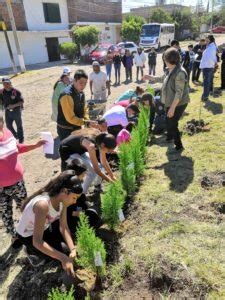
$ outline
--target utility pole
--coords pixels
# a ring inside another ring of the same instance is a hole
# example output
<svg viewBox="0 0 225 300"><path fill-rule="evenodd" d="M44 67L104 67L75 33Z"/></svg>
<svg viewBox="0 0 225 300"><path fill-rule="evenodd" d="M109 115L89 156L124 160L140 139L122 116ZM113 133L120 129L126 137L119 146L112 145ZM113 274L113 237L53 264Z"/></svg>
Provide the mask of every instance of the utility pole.
<svg viewBox="0 0 225 300"><path fill-rule="evenodd" d="M2 28L5 38L8 49L9 54L11 61L14 73L16 74L17 73L17 69L13 55L10 43L7 32L7 28L6 27L5 22L1 21L0 24L0 29Z"/></svg>
<svg viewBox="0 0 225 300"><path fill-rule="evenodd" d="M213 31L212 33L213 27L213 20L214 6L214 0L212 0L212 6L211 19L211 25L210 26L211 28L210 31L212 35Z"/></svg>
<svg viewBox="0 0 225 300"><path fill-rule="evenodd" d="M11 0L6 0L7 8L9 16L10 22L13 32L13 34L17 51L17 52L19 63L21 70L22 73L27 71L26 70L26 69L22 52L20 47L19 40L17 35L17 31L15 21L11 4Z"/></svg>

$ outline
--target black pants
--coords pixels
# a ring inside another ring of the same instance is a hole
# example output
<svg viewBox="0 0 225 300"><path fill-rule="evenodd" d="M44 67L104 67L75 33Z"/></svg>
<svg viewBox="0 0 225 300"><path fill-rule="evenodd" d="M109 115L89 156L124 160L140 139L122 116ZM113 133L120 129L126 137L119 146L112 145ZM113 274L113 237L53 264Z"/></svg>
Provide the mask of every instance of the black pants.
<svg viewBox="0 0 225 300"><path fill-rule="evenodd" d="M19 140L19 143L23 143L24 141L24 134L22 122L22 116L21 109L19 106L11 111L7 109L6 108L5 115L5 119L7 128L11 131L15 138ZM14 129L13 125L14 121L16 123L17 131Z"/></svg>
<svg viewBox="0 0 225 300"><path fill-rule="evenodd" d="M193 63L192 76L192 81L198 81L201 73L201 69L199 68L200 64L200 62L195 62Z"/></svg>
<svg viewBox="0 0 225 300"><path fill-rule="evenodd" d="M138 81L139 77L139 69L141 73L141 80L144 74L144 68L142 67L137 66L136 78Z"/></svg>
<svg viewBox="0 0 225 300"><path fill-rule="evenodd" d="M130 80L132 80L132 67L127 67L125 68L126 74L126 79L127 81L130 77Z"/></svg>
<svg viewBox="0 0 225 300"><path fill-rule="evenodd" d="M113 126L109 126L108 129L108 133L112 134L114 137L117 137L118 133L124 128L120 125L117 125Z"/></svg>
<svg viewBox="0 0 225 300"><path fill-rule="evenodd" d="M225 89L225 61L223 61L221 67L221 89Z"/></svg>
<svg viewBox="0 0 225 300"><path fill-rule="evenodd" d="M59 220L56 220L56 221L52 223L50 227L44 231L43 238L43 240L55 249L61 252L64 252L64 248L61 243L65 243L63 236L62 236L60 231ZM22 244L25 245L27 250L28 254L37 255L41 257L48 258L49 260L49 257L43 253L33 246L33 236L25 237L18 235L19 238Z"/></svg>
<svg viewBox="0 0 225 300"><path fill-rule="evenodd" d="M187 104L179 106L177 106L174 113L174 116L171 118L166 117L167 134L172 140L172 138L174 139L174 143L176 147L176 149L181 149L183 146L181 140L180 133L178 127L178 123L184 112L187 106ZM166 113L168 113L169 109L170 108L167 108Z"/></svg>

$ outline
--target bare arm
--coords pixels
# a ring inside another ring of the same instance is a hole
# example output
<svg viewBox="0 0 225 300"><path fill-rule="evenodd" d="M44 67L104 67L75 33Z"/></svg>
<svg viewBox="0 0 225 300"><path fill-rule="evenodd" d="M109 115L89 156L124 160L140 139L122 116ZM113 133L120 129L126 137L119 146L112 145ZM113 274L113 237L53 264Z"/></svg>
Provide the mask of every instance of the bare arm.
<svg viewBox="0 0 225 300"><path fill-rule="evenodd" d="M73 239L72 239L70 231L68 227L67 218L67 208L64 207L60 217L60 231L65 241L71 252L72 253L73 251L73 258L75 258L76 254L76 248L74 244Z"/></svg>
<svg viewBox="0 0 225 300"><path fill-rule="evenodd" d="M82 144L87 150L89 154L90 159L93 166L93 168L96 174L100 176L100 177L108 182L112 181L111 180L111 178L106 175L102 172L101 171L99 167L98 162L96 155L95 145L89 141L84 139L82 143Z"/></svg>
<svg viewBox="0 0 225 300"><path fill-rule="evenodd" d="M101 162L108 174L111 178L113 180L115 179L114 175L107 160L106 155L105 153L101 151L100 154L100 156Z"/></svg>
<svg viewBox="0 0 225 300"><path fill-rule="evenodd" d="M93 82L94 81L90 80L90 87L91 95L93 94L92 85L93 87Z"/></svg>

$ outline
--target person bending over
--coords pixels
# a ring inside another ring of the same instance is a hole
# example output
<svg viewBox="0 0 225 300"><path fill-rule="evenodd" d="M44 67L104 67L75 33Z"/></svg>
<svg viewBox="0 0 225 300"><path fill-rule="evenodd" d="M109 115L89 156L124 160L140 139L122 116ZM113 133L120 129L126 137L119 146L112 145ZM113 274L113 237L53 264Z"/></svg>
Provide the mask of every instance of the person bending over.
<svg viewBox="0 0 225 300"><path fill-rule="evenodd" d="M99 130L91 128L86 128L75 133L74 133L64 140L62 142L59 150L62 161L62 171L65 167L66 161L69 162L68 159L72 159L77 158L82 160L85 164L87 168L87 172L84 180L83 187L84 193L86 194L89 188L94 181L97 180L98 176L102 179L108 181L106 182L111 182L115 180L115 178L107 160L106 155L108 153L112 153L116 146L116 140L114 136L110 134L106 133L101 133ZM98 157L100 161L103 168L104 168L108 175L102 172L99 164Z"/></svg>

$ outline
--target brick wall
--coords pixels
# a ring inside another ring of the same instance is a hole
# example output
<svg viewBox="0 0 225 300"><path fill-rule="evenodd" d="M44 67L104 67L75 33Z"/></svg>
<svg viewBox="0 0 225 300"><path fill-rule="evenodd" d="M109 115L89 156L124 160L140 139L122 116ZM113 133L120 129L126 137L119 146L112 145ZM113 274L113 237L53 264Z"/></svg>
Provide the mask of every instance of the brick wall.
<svg viewBox="0 0 225 300"><path fill-rule="evenodd" d="M75 23L79 21L82 22L122 22L122 0L85 0L67 0L68 9L69 17L69 23Z"/></svg>
<svg viewBox="0 0 225 300"><path fill-rule="evenodd" d="M23 5L22 0L13 0L12 3L12 7L16 25L17 30L26 30L28 29L27 26L24 8ZM0 16L6 24L8 30L11 30L7 8L6 4L6 0L0 0Z"/></svg>

